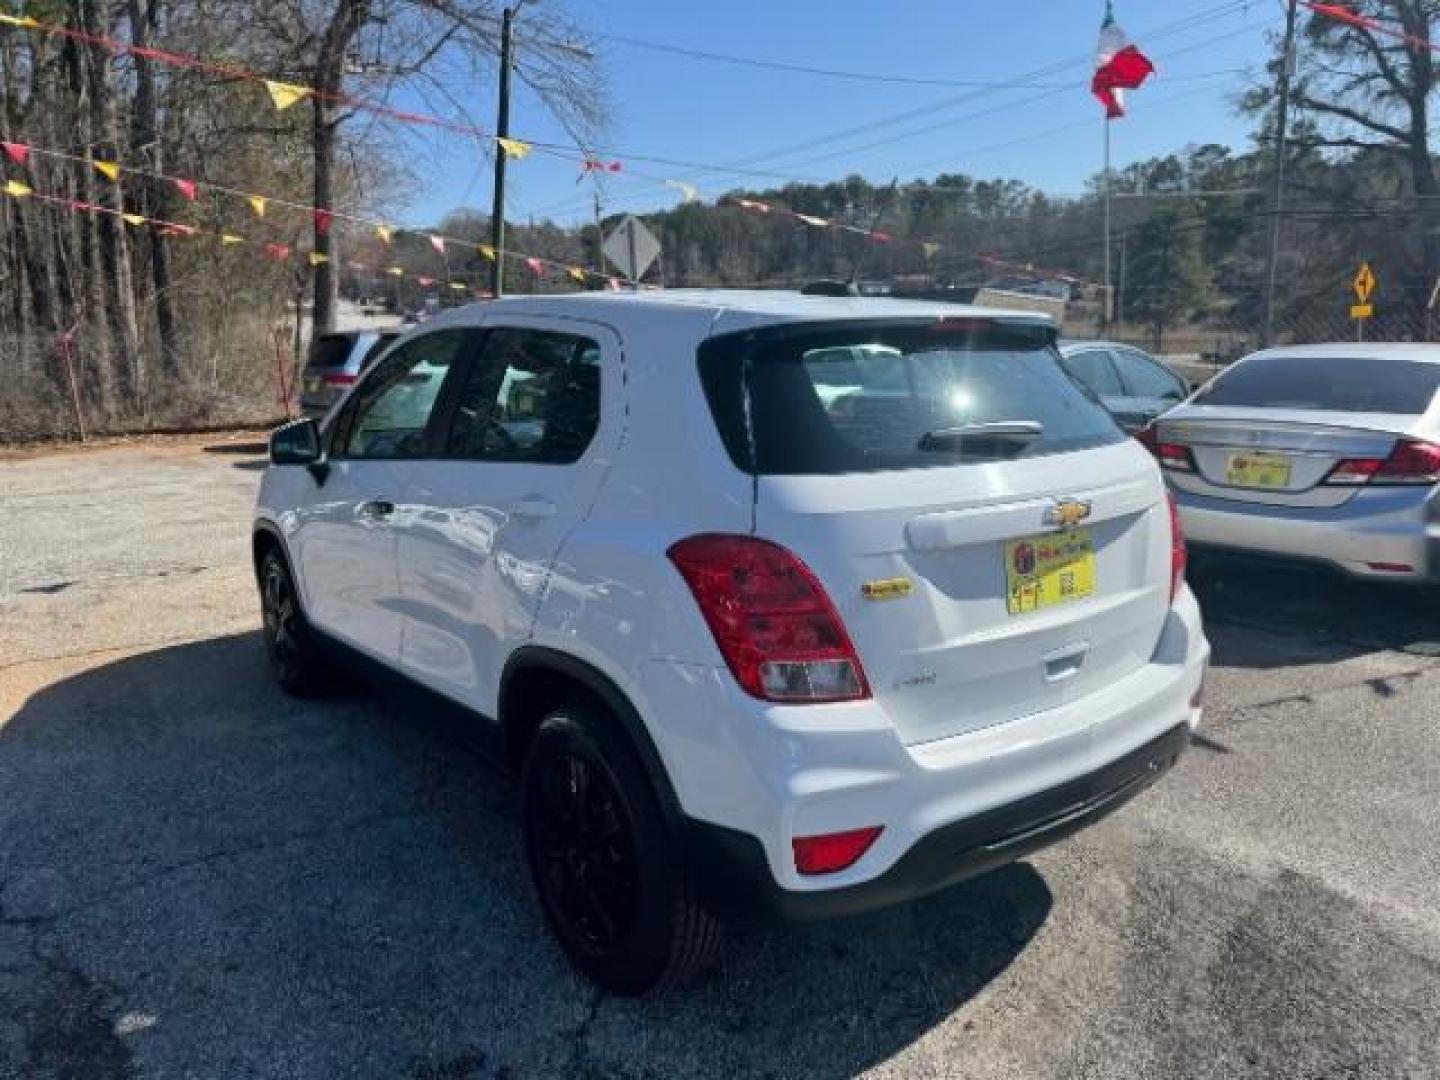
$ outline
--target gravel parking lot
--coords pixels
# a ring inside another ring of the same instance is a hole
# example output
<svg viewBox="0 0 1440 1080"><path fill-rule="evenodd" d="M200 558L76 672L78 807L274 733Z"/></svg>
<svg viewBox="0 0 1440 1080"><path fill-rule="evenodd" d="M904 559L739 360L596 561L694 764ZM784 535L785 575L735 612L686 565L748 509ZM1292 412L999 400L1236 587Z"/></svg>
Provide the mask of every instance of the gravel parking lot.
<svg viewBox="0 0 1440 1080"><path fill-rule="evenodd" d="M1288 570L1203 562L1193 572L1216 652L1205 732L1171 779L1102 825L1032 860L906 908L843 922L737 935L708 981L657 1001L608 999L574 978L543 931L522 863L513 795L455 729L364 691L324 704L296 704L277 693L265 667L248 558L248 516L261 463L254 437L208 437L0 460L0 1075L31 1077L654 1077L925 1076L1368 1077L1440 1075L1440 600Z"/></svg>

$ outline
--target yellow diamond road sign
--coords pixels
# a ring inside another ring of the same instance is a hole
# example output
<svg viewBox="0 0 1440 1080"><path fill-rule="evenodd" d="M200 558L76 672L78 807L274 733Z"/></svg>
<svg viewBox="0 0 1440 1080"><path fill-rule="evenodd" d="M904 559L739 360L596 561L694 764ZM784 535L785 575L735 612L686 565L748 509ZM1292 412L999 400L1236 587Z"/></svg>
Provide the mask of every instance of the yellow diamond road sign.
<svg viewBox="0 0 1440 1080"><path fill-rule="evenodd" d="M1359 304L1364 305L1368 303L1376 285L1376 279L1367 261L1362 263L1353 281L1353 289Z"/></svg>

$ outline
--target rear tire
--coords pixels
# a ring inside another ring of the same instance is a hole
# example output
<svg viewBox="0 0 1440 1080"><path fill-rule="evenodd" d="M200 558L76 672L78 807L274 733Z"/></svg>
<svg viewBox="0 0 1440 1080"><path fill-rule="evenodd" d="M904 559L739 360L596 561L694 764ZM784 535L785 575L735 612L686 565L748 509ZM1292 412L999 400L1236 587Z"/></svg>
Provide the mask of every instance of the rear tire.
<svg viewBox="0 0 1440 1080"><path fill-rule="evenodd" d="M699 904L682 855L672 839L657 796L633 749L603 715L577 703L556 709L543 719L531 742L522 775L522 804L525 844L532 876L549 924L574 967L604 989L622 995L637 995L683 983L704 966L719 942L719 923Z"/></svg>
<svg viewBox="0 0 1440 1080"><path fill-rule="evenodd" d="M291 696L308 698L321 695L332 686L330 666L305 616L289 567L280 552L272 549L262 559L259 578L264 638L272 669L282 690Z"/></svg>

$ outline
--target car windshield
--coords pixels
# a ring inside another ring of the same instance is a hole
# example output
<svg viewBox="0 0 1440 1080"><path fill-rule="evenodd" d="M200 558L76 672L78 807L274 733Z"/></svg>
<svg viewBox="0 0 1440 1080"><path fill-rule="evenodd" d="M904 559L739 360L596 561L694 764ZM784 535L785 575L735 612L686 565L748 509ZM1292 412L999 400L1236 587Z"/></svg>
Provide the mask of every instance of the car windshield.
<svg viewBox="0 0 1440 1080"><path fill-rule="evenodd" d="M1262 355L1240 362L1221 375L1193 400L1200 405L1416 415L1426 412L1440 386L1440 363L1425 363L1390 357L1316 358L1297 355Z"/></svg>
<svg viewBox="0 0 1440 1080"><path fill-rule="evenodd" d="M875 323L814 326L712 340L701 349L702 376L719 429L737 464L763 474L828 474L935 467L1037 456L1109 444L1123 438L1105 410L1075 386L1059 365L1047 325L982 319L898 324Z"/></svg>

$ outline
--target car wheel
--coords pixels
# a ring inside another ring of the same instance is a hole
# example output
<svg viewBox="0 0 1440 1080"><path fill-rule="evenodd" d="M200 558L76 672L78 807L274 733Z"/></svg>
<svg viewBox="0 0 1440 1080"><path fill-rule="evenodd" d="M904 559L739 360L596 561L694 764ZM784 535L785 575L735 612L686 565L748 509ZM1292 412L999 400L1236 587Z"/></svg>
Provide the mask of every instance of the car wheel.
<svg viewBox="0 0 1440 1080"><path fill-rule="evenodd" d="M601 717L578 705L558 709L544 718L531 743L521 778L525 843L533 879L549 923L574 967L603 988L622 995L636 995L682 983L704 965L718 942L718 923L700 905L662 814L659 801L633 750Z"/></svg>
<svg viewBox="0 0 1440 1080"><path fill-rule="evenodd" d="M264 638L272 669L281 688L288 694L299 697L312 697L324 692L330 684L328 664L305 617L294 582L283 556L273 549L261 560L260 587Z"/></svg>

